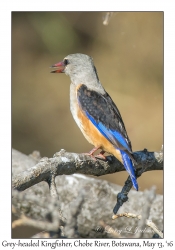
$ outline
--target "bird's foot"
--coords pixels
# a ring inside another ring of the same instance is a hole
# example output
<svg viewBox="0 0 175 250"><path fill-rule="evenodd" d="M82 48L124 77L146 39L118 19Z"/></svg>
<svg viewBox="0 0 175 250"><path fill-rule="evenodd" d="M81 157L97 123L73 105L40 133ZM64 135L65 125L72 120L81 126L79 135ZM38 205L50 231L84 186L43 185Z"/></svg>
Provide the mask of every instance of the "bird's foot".
<svg viewBox="0 0 175 250"><path fill-rule="evenodd" d="M84 153L82 154L87 155L93 158L93 160L97 161L96 160L96 159L94 155L93 156L94 152L95 152L101 147L96 147L94 148L88 153Z"/></svg>
<svg viewBox="0 0 175 250"><path fill-rule="evenodd" d="M105 151L102 150L99 154L95 156L93 155L95 151L96 151L100 148L99 147L95 147L97 148L93 148L89 153L84 153L84 154L89 156L93 158L94 161L95 159L95 161L99 158L103 160L106 160L106 157L104 155Z"/></svg>
<svg viewBox="0 0 175 250"><path fill-rule="evenodd" d="M89 156L94 160L96 161L96 159L94 155L89 153L82 153L85 155Z"/></svg>
<svg viewBox="0 0 175 250"><path fill-rule="evenodd" d="M104 155L105 151L102 151L97 155L94 157L99 158L105 160L106 160L106 157Z"/></svg>

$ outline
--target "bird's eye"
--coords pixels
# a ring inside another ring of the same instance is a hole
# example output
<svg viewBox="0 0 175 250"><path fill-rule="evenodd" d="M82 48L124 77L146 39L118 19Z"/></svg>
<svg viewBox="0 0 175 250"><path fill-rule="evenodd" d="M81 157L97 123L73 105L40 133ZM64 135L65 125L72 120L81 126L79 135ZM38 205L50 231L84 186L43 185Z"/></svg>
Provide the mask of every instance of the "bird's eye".
<svg viewBox="0 0 175 250"><path fill-rule="evenodd" d="M68 59L64 59L64 64L66 65L70 64L69 63Z"/></svg>

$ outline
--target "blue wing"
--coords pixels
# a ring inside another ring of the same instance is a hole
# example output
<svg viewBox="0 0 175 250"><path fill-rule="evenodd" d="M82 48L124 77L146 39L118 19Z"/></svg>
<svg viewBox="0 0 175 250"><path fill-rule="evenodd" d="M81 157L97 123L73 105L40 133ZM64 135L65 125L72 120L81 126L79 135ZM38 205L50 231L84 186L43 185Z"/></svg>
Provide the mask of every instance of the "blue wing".
<svg viewBox="0 0 175 250"><path fill-rule="evenodd" d="M117 150L120 150L124 166L131 178L134 188L138 191L138 186L137 181L135 175L134 167L131 158L135 162L132 155L132 151L131 144L124 125L122 118L118 109L108 94L106 93L103 95L95 91L88 89L86 85L81 85L77 91L77 95L79 103L81 107L85 114L88 118L107 140L111 142Z"/></svg>
<svg viewBox="0 0 175 250"><path fill-rule="evenodd" d="M86 111L85 110L86 115L91 121L95 126L106 138L107 139L114 145L115 145L116 140L124 147L122 148L128 149L126 150L130 151L130 149L124 137L117 131L111 129L107 129L105 125L100 122L98 122Z"/></svg>
<svg viewBox="0 0 175 250"><path fill-rule="evenodd" d="M122 135L118 132L110 129L107 129L100 121L99 123L95 121L95 120L87 111L85 112L87 116L95 126L103 135L106 139L108 139L113 145L113 143L115 140L119 141L122 146L128 150L130 150L128 145L126 141ZM116 147L120 152L122 156L124 166L126 170L129 174L132 181L133 185L136 190L138 190L138 184L135 175L134 167L132 162L130 158L127 154L127 153L122 150L121 150Z"/></svg>

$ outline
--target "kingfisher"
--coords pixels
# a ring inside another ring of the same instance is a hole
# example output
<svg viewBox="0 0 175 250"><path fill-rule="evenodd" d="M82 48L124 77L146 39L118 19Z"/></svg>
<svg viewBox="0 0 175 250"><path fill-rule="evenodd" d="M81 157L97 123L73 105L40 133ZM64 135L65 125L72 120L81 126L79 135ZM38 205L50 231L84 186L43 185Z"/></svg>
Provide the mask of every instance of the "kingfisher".
<svg viewBox="0 0 175 250"><path fill-rule="evenodd" d="M88 153L91 157L99 149L101 149L100 156L105 159L104 153L106 152L113 155L122 163L129 174L134 188L138 191L138 184L136 178L134 165L136 162L133 156L131 142L129 138L123 121L120 113L117 107L108 93L106 92L99 79L96 68L91 57L87 55L79 53L71 54L65 57L62 61L51 66L52 70L51 73L64 73L69 76L71 81L70 88L70 110L75 121L88 142L95 147Z"/></svg>

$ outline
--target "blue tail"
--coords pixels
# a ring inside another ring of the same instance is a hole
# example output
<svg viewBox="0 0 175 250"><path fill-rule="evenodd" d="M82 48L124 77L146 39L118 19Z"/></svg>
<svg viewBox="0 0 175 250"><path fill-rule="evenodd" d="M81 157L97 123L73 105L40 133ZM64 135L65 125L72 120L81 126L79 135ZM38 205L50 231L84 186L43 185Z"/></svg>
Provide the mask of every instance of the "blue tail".
<svg viewBox="0 0 175 250"><path fill-rule="evenodd" d="M124 151L120 150L122 157L124 166L126 170L129 174L133 184L133 186L138 192L138 185L135 175L134 167L132 162L130 158Z"/></svg>

